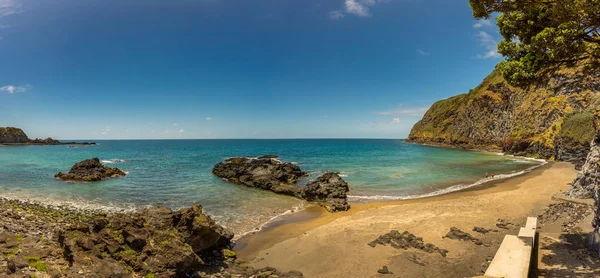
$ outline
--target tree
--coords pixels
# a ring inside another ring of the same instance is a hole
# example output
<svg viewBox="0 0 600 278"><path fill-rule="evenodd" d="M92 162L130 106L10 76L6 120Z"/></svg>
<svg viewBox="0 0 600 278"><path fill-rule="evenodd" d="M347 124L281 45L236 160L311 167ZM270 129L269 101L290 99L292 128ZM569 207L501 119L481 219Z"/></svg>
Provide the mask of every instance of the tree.
<svg viewBox="0 0 600 278"><path fill-rule="evenodd" d="M489 19L492 15L499 14L496 18L499 29L503 39L498 45L498 52L504 56L505 60L498 65L506 80L513 84L520 85L527 85L552 72L563 66L580 66L583 71L598 71L600 59L600 0L470 0L470 5L473 11L473 16L478 19Z"/></svg>

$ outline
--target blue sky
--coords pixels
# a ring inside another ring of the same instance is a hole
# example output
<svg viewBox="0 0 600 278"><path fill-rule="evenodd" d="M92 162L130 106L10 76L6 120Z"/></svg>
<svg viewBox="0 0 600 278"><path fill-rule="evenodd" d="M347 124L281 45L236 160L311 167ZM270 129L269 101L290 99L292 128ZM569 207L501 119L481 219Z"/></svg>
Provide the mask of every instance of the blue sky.
<svg viewBox="0 0 600 278"><path fill-rule="evenodd" d="M501 59L494 48L500 37L493 22L473 20L467 0L337 0L333 1L225 0L0 0L0 126L20 126L32 137L52 137L62 139L199 138L405 138L412 126L435 101L465 92L479 84Z"/></svg>

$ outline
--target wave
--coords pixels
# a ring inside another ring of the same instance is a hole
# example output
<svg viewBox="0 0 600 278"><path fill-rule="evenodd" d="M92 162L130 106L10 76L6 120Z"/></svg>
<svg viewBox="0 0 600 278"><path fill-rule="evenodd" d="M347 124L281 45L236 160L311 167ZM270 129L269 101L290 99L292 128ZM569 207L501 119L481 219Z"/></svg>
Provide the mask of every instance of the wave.
<svg viewBox="0 0 600 278"><path fill-rule="evenodd" d="M292 208L285 211L272 217L257 227L249 231L239 233L234 236L233 241L235 241L247 235L253 234L261 231L268 225L274 222L280 218L284 217L291 214L301 211L307 208L308 204L306 202L302 202L302 204L292 207Z"/></svg>
<svg viewBox="0 0 600 278"><path fill-rule="evenodd" d="M127 162L127 161L122 159L114 158L115 159L106 160L102 160L100 161L104 164L108 164L123 163Z"/></svg>
<svg viewBox="0 0 600 278"><path fill-rule="evenodd" d="M111 202L106 204L96 202L82 199L75 199L71 200L59 199L53 196L31 196L27 194L4 191L0 191L2 195L0 199L13 200L34 204L53 209L77 211L97 212L114 213L123 213L134 212L138 210L151 207L150 205L137 205L129 203L120 203L116 204Z"/></svg>
<svg viewBox="0 0 600 278"><path fill-rule="evenodd" d="M381 195L362 196L354 195L348 195L348 198L355 201L360 200L404 200L417 199L437 196L463 190L484 184L488 182L493 181L505 179L525 174L530 172L537 168L547 164L547 160L540 159L526 158L518 157L518 158L534 160L542 163L531 167L524 170L505 174L499 174L492 177L484 178L470 184L460 184L454 185L428 193L408 195L401 196Z"/></svg>

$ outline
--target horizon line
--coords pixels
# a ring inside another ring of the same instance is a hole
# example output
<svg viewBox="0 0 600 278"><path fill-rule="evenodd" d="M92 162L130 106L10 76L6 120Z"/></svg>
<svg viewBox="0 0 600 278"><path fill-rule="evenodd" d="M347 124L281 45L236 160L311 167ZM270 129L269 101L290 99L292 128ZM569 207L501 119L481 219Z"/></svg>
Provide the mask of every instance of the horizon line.
<svg viewBox="0 0 600 278"><path fill-rule="evenodd" d="M121 139L117 138L103 139L56 139L62 141L114 141L137 140L145 140L149 141L156 140L154 141L161 140L349 140L347 139L354 140L405 140L408 138L383 138L361 137L317 137L313 138L133 138Z"/></svg>

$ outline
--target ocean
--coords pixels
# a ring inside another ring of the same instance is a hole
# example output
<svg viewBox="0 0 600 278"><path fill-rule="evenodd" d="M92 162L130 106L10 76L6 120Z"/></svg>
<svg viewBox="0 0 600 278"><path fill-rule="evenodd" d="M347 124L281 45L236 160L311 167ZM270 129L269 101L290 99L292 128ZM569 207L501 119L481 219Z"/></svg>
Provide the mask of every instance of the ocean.
<svg viewBox="0 0 600 278"><path fill-rule="evenodd" d="M111 211L126 211L159 204L176 209L198 203L219 223L231 229L239 236L259 228L273 219L307 207L308 203L294 198L225 182L210 173L213 165L227 158L239 156L254 157L267 154L278 154L281 160L296 163L310 175L302 184L328 171L339 172L351 187L350 203L406 199L434 196L478 185L490 180L508 177L528 171L544 163L537 160L519 158L490 153L441 148L411 144L398 140L382 139L295 139L291 140L120 140L100 141L94 146L10 146L0 147L0 196L32 200L50 204ZM119 168L129 174L125 177L90 183L72 183L54 179L53 175L60 171L67 172L74 163L97 156L107 166ZM486 172L491 176L486 179Z"/></svg>

